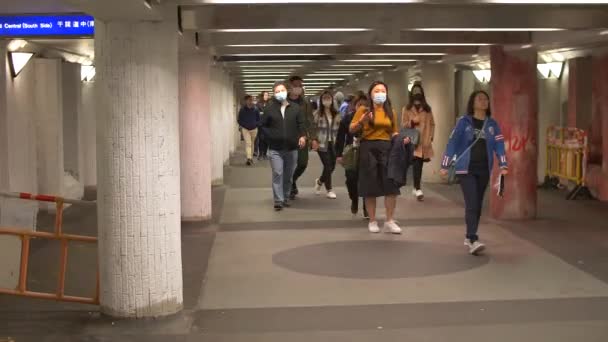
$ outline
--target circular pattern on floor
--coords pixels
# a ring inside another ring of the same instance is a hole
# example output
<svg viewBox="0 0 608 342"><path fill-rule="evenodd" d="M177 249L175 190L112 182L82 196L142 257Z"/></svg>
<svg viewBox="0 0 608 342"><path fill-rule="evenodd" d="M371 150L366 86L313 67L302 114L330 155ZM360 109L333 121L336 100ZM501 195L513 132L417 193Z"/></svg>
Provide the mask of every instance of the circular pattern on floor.
<svg viewBox="0 0 608 342"><path fill-rule="evenodd" d="M380 240L356 240L352 241L337 241L303 246L273 254L273 263L286 269L300 273L332 277L362 279L389 279L430 276L465 271L485 265L489 262L489 257L484 255L475 257L468 254L465 246L456 242L452 244L446 244L412 241Z"/></svg>

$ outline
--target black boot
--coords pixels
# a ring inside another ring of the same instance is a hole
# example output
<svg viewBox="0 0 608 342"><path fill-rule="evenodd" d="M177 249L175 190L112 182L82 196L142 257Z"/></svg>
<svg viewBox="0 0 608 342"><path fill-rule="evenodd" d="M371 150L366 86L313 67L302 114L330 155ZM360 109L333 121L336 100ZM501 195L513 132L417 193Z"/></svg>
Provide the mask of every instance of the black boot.
<svg viewBox="0 0 608 342"><path fill-rule="evenodd" d="M358 213L358 200L356 199L351 201L351 212L354 216L355 215Z"/></svg>

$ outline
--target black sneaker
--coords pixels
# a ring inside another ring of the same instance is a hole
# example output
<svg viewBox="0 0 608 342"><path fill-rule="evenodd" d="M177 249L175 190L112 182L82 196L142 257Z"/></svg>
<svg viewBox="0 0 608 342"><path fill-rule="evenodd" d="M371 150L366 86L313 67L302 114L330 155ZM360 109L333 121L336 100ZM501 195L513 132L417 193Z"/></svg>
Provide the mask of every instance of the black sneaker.
<svg viewBox="0 0 608 342"><path fill-rule="evenodd" d="M352 201L351 204L351 212L354 216L355 215L358 213L358 201Z"/></svg>
<svg viewBox="0 0 608 342"><path fill-rule="evenodd" d="M279 204L275 204L274 206L274 210L276 211L280 211L283 210L283 205Z"/></svg>
<svg viewBox="0 0 608 342"><path fill-rule="evenodd" d="M249 166L253 165L253 161L251 159L247 159L246 165Z"/></svg>
<svg viewBox="0 0 608 342"><path fill-rule="evenodd" d="M293 183L292 189L290 193L289 199L291 200L295 200L297 195L299 194L299 191L296 185L294 184Z"/></svg>
<svg viewBox="0 0 608 342"><path fill-rule="evenodd" d="M285 208L290 208L291 206L292 205L288 202L287 201L283 202L282 206Z"/></svg>

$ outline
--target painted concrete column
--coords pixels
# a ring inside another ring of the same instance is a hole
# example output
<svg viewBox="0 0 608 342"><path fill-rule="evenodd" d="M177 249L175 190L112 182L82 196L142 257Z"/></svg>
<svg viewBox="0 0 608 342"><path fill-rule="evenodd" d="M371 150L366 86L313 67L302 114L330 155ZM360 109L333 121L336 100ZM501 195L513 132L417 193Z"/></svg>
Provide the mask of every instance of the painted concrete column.
<svg viewBox="0 0 608 342"><path fill-rule="evenodd" d="M591 115L592 93L591 89L592 83L592 61L590 57L581 57L572 59L568 61L569 68L568 87L568 126L587 130L591 123Z"/></svg>
<svg viewBox="0 0 608 342"><path fill-rule="evenodd" d="M85 187L94 187L97 185L96 154L96 111L94 91L94 82L85 82L81 83L81 102L79 116L79 127L82 157L82 174L81 181Z"/></svg>
<svg viewBox="0 0 608 342"><path fill-rule="evenodd" d="M217 67L213 67L210 71L211 87L210 91L211 121L211 131L212 141L214 141L214 147L211 152L212 160L212 182L215 186L223 183L224 150L226 149L226 136L228 132L224 131L223 123L221 97L221 83L220 72Z"/></svg>
<svg viewBox="0 0 608 342"><path fill-rule="evenodd" d="M210 119L211 115L209 94L210 86L210 60L207 52L196 53L191 51L179 56L180 123L181 188L181 200L182 210L181 215L183 220L200 220L209 219L212 213L211 198L211 138Z"/></svg>
<svg viewBox="0 0 608 342"><path fill-rule="evenodd" d="M435 122L435 129L433 147L435 155L429 163L426 163L423 169L423 182L444 182L439 173L441 166L441 160L448 142L449 136L455 124L457 115L455 112L454 69L452 65L448 64L424 64L422 67L422 83L428 103L432 109Z"/></svg>
<svg viewBox="0 0 608 342"><path fill-rule="evenodd" d="M8 160L9 156L8 149L8 113L7 84L10 76L6 59L4 59L4 63L0 62L0 189L5 190L9 190L9 183ZM0 56L7 56L7 47L5 42L0 42Z"/></svg>
<svg viewBox="0 0 608 342"><path fill-rule="evenodd" d="M399 123L401 122L402 108L407 105L409 101L408 84L408 74L407 70L399 70L395 71L384 72L384 80L389 88L389 92L392 103L394 109L397 114Z"/></svg>
<svg viewBox="0 0 608 342"><path fill-rule="evenodd" d="M36 120L38 167L38 190L43 194L64 195L64 156L63 113L64 109L63 102L63 85L62 62L58 59L34 59L36 75L35 86ZM55 206L49 205L48 207L51 211Z"/></svg>
<svg viewBox="0 0 608 342"><path fill-rule="evenodd" d="M538 114L538 154L537 177L537 184L543 183L546 174L547 152L547 131L550 126L560 126L560 114L561 110L560 91L560 79L540 79L538 82L539 105Z"/></svg>
<svg viewBox="0 0 608 342"><path fill-rule="evenodd" d="M589 165L587 176L587 185L595 196L602 201L608 201L608 55L593 57L593 87L592 91L593 109L593 124L589 139L590 147L590 156L592 164Z"/></svg>
<svg viewBox="0 0 608 342"><path fill-rule="evenodd" d="M168 315L181 311L183 304L180 222L179 108L178 101L178 40L174 22L114 22L104 23L99 20L96 24L95 51L97 74L95 80L97 111L97 147L99 254L101 282L101 308L104 313L114 316L136 318Z"/></svg>
<svg viewBox="0 0 608 342"><path fill-rule="evenodd" d="M64 163L65 171L71 174L82 183L82 163L81 144L79 132L79 115L81 103L81 64L62 63L62 73L63 117L63 140Z"/></svg>
<svg viewBox="0 0 608 342"><path fill-rule="evenodd" d="M491 50L492 82L492 115L499 123L505 138L507 158L509 165L509 173L504 199L491 194L490 199L491 212L494 217L500 219L530 219L536 217L537 207L537 166L538 152L537 148L538 126L538 119L537 57L536 51L531 49L521 51L516 55L505 52L501 46L493 46ZM491 187L495 183L500 170L495 166L491 181Z"/></svg>

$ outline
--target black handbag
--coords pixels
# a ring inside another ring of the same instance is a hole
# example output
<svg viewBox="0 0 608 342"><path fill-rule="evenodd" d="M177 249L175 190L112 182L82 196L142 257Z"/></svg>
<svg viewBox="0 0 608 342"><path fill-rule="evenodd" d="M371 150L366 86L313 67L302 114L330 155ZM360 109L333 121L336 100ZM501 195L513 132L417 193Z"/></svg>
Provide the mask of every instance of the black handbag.
<svg viewBox="0 0 608 342"><path fill-rule="evenodd" d="M473 146L478 142L482 135L481 133L463 152L461 155L456 158L453 159L448 167L448 177L447 181L449 185L451 185L455 183L456 177L456 165L465 154L472 149ZM487 119L485 119L481 131L484 132L486 127Z"/></svg>

